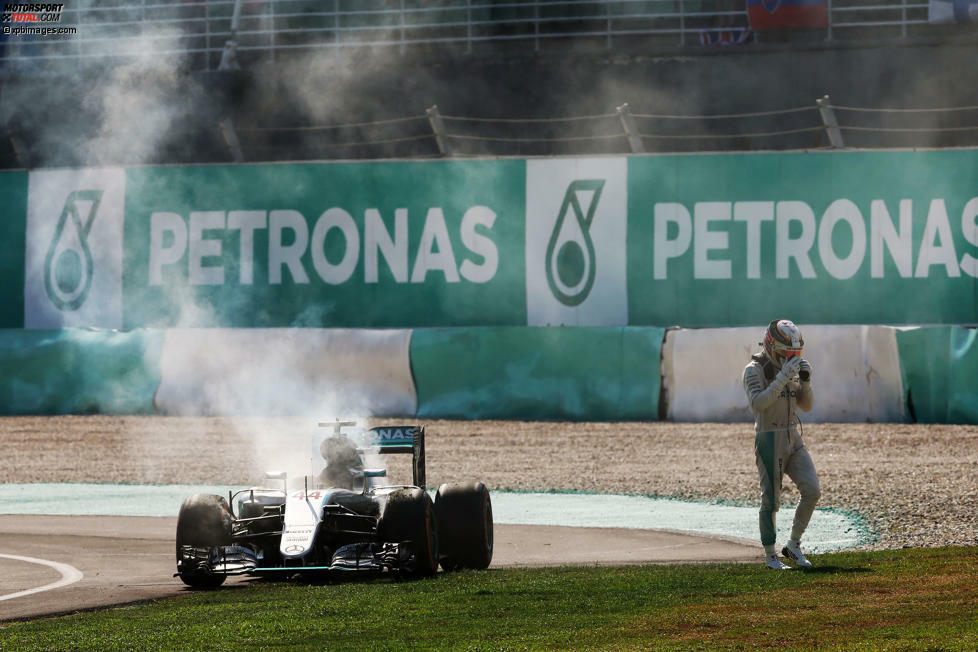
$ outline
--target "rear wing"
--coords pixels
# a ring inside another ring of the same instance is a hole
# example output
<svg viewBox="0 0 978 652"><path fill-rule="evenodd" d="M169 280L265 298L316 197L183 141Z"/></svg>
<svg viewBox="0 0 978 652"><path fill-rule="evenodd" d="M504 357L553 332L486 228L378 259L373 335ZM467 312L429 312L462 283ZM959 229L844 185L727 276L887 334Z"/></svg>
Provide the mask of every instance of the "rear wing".
<svg viewBox="0 0 978 652"><path fill-rule="evenodd" d="M369 429L370 443L378 448L380 454L413 454L412 464L414 485L426 490L425 457L425 430L423 426L383 426Z"/></svg>
<svg viewBox="0 0 978 652"><path fill-rule="evenodd" d="M380 454L413 454L412 468L414 485L426 490L424 426L381 426L368 429L368 440L365 444ZM355 422L338 422L319 422L320 427L333 427L337 436L341 426L356 426Z"/></svg>

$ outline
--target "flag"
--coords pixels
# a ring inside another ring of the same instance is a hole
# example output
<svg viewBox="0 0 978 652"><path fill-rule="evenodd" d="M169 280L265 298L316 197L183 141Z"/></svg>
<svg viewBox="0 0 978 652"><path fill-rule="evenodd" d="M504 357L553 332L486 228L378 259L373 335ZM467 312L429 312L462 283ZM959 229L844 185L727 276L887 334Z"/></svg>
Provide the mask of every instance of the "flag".
<svg viewBox="0 0 978 652"><path fill-rule="evenodd" d="M978 0L929 0L928 23L959 23L978 22Z"/></svg>
<svg viewBox="0 0 978 652"><path fill-rule="evenodd" d="M703 29L699 30L700 43L703 45L725 45L749 43L753 41L753 32L746 28L739 27L720 30L714 29Z"/></svg>
<svg viewBox="0 0 978 652"><path fill-rule="evenodd" d="M748 0L748 13L751 29L756 30L771 29L791 27L828 27L828 14L825 0Z"/></svg>

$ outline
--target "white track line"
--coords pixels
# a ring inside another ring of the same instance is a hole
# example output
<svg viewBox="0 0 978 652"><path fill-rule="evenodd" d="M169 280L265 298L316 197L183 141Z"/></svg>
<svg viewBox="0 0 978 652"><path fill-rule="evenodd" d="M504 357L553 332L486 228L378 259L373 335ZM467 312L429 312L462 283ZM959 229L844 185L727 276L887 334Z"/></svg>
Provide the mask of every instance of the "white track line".
<svg viewBox="0 0 978 652"><path fill-rule="evenodd" d="M52 561L23 556L4 554L0 553L0 557L24 562L48 566L56 570L62 575L61 579L53 583L39 587L0 596L1 601L22 597L58 588L72 584L84 578L83 573L74 567L70 565Z"/></svg>

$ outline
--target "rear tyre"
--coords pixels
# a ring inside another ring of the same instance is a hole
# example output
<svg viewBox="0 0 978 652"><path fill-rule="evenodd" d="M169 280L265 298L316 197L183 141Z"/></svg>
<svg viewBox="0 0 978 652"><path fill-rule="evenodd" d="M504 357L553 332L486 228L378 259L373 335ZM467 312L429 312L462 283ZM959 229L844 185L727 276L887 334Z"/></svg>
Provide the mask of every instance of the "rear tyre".
<svg viewBox="0 0 978 652"><path fill-rule="evenodd" d="M439 543L435 512L430 496L422 489L415 487L397 489L389 495L378 528L381 541L392 542L410 545L414 565L408 569L408 574L420 577L432 576L437 572Z"/></svg>
<svg viewBox="0 0 978 652"><path fill-rule="evenodd" d="M462 568L485 569L490 565L493 554L493 519L491 501L488 490L482 482L465 484L444 484L439 487L435 500L436 519L439 525L440 563L445 572Z"/></svg>
<svg viewBox="0 0 978 652"><path fill-rule="evenodd" d="M216 588L225 582L226 574L213 572L210 561L217 556L219 547L231 544L232 518L226 499L218 495L195 494L185 500L179 511L176 532L176 552L178 573L182 581L189 586L203 589Z"/></svg>

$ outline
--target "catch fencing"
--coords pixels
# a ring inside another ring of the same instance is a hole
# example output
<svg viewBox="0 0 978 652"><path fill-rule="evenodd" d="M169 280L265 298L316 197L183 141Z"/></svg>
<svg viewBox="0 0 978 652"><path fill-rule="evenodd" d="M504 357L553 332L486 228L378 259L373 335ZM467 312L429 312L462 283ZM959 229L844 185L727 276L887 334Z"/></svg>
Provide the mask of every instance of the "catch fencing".
<svg viewBox="0 0 978 652"><path fill-rule="evenodd" d="M978 105L928 108L888 108L835 105L827 95L806 106L748 112L716 114L676 114L638 110L625 103L606 113L563 117L533 118L445 115L434 105L424 113L375 121L293 126L273 125L238 126L229 156L237 161L290 159L471 157L476 156L541 156L704 151L753 151L796 149L954 147L978 145Z"/></svg>

